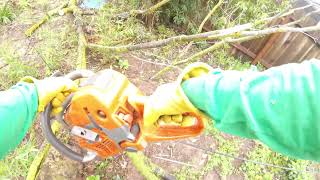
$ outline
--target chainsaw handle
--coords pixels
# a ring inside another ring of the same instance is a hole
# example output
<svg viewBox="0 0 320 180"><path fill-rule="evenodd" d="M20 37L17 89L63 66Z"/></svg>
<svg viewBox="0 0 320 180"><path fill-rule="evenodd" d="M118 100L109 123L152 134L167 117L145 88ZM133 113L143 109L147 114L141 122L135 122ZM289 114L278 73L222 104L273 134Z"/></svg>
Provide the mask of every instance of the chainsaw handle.
<svg viewBox="0 0 320 180"><path fill-rule="evenodd" d="M189 112L191 113L184 113L184 115L190 116L194 117L196 121L193 125L184 127L178 126L166 125L160 126L150 131L145 129L144 132L145 139L149 142L165 141L170 140L174 140L186 138L190 137L194 137L200 135L203 131L205 127L204 119L200 116L194 113Z"/></svg>
<svg viewBox="0 0 320 180"><path fill-rule="evenodd" d="M53 118L51 117L51 113L53 108L51 103L49 103L45 109L45 110L41 115L41 122L42 128L46 138L50 144L54 147L61 153L73 160L81 162L87 162L93 160L96 156L96 154L88 153L86 154L88 155L83 155L72 150L65 145L58 139L57 138L53 132L51 126L51 122ZM78 70L70 73L65 76L66 77L72 80L76 80L82 78L87 78L94 74L92 71L86 70ZM64 111L67 107L71 100L73 95L71 94L65 101L62 105L64 110L58 115L58 119L62 119L63 121L63 113ZM52 76L61 76L61 74L60 73L56 73Z"/></svg>
<svg viewBox="0 0 320 180"><path fill-rule="evenodd" d="M74 160L82 162L84 158L84 156L73 151L66 146L59 140L57 138L53 132L52 133L51 124L51 120L50 115L53 108L51 102L46 108L44 112L41 115L42 124L42 128L44 131L45 136L48 142L54 147L61 153Z"/></svg>
<svg viewBox="0 0 320 180"><path fill-rule="evenodd" d="M83 78L87 78L95 74L93 73L95 72L93 72L89 70L86 70L82 69L84 70L79 70L73 71L69 73L66 75L65 76L65 77L70 79L73 80L77 80Z"/></svg>

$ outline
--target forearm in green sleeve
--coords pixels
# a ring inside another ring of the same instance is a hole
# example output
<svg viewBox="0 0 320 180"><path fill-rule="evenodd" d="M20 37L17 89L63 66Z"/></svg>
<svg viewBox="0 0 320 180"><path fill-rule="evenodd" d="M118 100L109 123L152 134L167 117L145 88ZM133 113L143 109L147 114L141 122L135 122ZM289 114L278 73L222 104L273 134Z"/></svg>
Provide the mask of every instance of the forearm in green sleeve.
<svg viewBox="0 0 320 180"><path fill-rule="evenodd" d="M36 88L33 84L23 83L19 83L10 89L6 91L0 91L0 159L2 159L12 150L18 146L23 139L31 125L36 114L38 105L38 97Z"/></svg>
<svg viewBox="0 0 320 180"><path fill-rule="evenodd" d="M312 60L299 64L289 64L269 69L263 72L253 72L223 71L217 70L208 76L197 78L193 78L184 82L182 86L185 93L192 103L198 108L210 116L214 121L215 126L222 131L235 135L259 140L269 146L274 150L290 156L305 159L320 161L320 108L319 104L320 100L320 62L316 60Z"/></svg>

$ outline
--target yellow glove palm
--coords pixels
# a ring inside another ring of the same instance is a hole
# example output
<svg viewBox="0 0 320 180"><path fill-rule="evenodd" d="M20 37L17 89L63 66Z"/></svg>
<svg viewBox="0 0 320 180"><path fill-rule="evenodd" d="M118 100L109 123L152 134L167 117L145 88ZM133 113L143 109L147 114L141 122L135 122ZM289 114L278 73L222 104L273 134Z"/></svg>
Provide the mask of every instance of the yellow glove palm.
<svg viewBox="0 0 320 180"><path fill-rule="evenodd" d="M38 80L32 77L27 76L22 79L22 81L30 83L34 83L37 89L38 95L38 111L40 112L44 111L45 107L52 101L53 109L53 113L56 114L60 112L62 110L61 105L65 98L67 96L72 92L76 91L78 85L71 80L67 78L61 77L52 77L41 80Z"/></svg>
<svg viewBox="0 0 320 180"><path fill-rule="evenodd" d="M206 64L202 63L194 63L185 68L182 74L178 78L176 82L165 84L157 88L155 92L149 97L145 100L144 109L144 126L147 128L154 128L157 124L158 118L168 115L172 116L172 121L176 121L177 117L179 122L181 117L180 115L187 112L192 112L199 115L202 114L198 109L193 106L184 93L181 87L181 83L185 80L190 78L197 77L208 74L212 69L211 67Z"/></svg>

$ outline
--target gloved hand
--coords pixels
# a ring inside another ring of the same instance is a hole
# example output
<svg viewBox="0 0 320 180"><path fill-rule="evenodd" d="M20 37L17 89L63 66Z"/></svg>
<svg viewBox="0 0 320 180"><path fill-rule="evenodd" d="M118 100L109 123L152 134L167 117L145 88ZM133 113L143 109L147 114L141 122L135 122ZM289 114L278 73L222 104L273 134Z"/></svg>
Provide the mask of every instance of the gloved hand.
<svg viewBox="0 0 320 180"><path fill-rule="evenodd" d="M197 77L208 74L213 69L206 64L202 63L195 63L186 67L182 73L175 82L166 84L159 86L156 90L151 96L147 97L144 103L144 127L150 129L148 128L153 128L157 126L159 122L164 121L167 123L170 121L175 122L180 122L188 124L188 122L182 122L190 120L188 118L184 119L180 119L182 118L181 114L188 112L192 112L199 115L203 114L196 108L195 108L184 93L181 87L181 83L185 80L190 78Z"/></svg>
<svg viewBox="0 0 320 180"><path fill-rule="evenodd" d="M57 113L61 112L62 108L61 106L66 97L72 92L76 91L77 87L77 84L71 80L67 78L61 77L52 77L46 78L42 80L38 80L32 77L28 76L24 77L21 81L29 83L34 83L37 89L38 95L38 111L40 112L44 111L45 108L50 101L52 101L53 109L53 114L57 114Z"/></svg>

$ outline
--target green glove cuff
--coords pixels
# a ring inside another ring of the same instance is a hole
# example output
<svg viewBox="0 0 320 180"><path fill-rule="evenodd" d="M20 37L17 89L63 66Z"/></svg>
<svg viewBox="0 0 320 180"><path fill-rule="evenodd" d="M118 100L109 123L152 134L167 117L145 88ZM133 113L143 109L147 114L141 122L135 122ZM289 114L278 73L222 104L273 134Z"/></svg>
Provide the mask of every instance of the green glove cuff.
<svg viewBox="0 0 320 180"><path fill-rule="evenodd" d="M205 114L200 111L198 111L202 109L195 108L197 107L193 104L191 102L187 96L182 88L182 86L183 82L189 79L198 78L202 76L206 76L212 72L213 70L213 68L206 64L205 63L197 62L198 63L194 63L187 66L179 76L177 80L177 93L184 101L187 107L197 114L201 115L203 118L208 119L209 119Z"/></svg>

